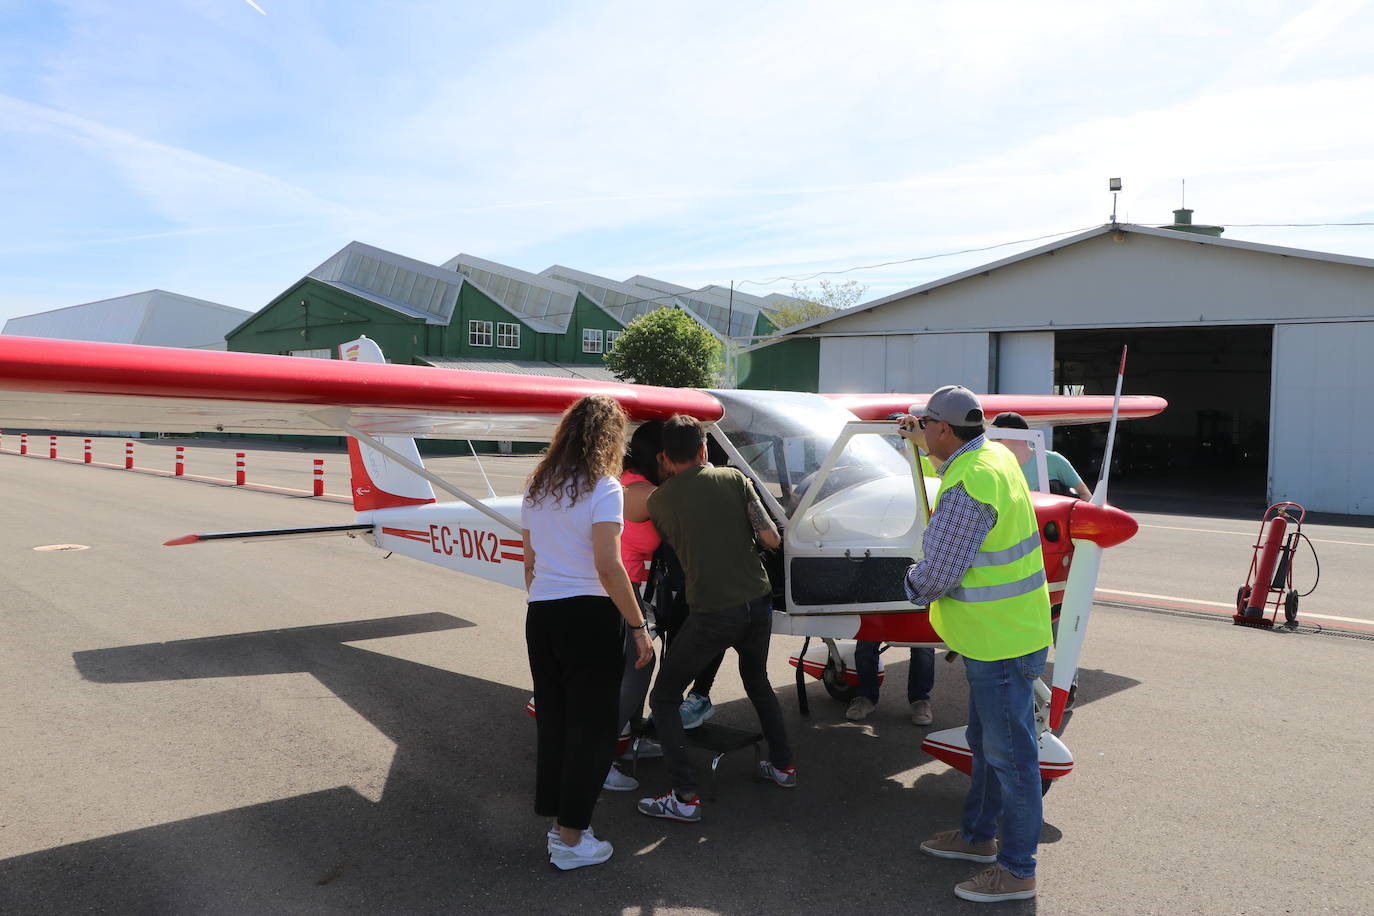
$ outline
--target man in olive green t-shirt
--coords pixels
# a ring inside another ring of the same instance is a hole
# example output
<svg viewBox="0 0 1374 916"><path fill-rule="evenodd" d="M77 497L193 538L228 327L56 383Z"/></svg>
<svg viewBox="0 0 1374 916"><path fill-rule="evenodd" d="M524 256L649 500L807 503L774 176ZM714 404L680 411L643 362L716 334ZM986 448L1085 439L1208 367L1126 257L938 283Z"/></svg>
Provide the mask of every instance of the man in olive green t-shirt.
<svg viewBox="0 0 1374 916"><path fill-rule="evenodd" d="M759 763L760 775L784 787L796 786L796 776L780 709L766 672L771 626L771 585L755 547L755 539L771 549L780 545L780 537L748 479L734 468L716 468L707 463L705 431L696 419L676 415L665 424L660 465L671 475L647 500L651 520L677 555L685 572L687 605L692 609L666 654L650 697L654 725L669 766L673 790L660 797L640 799L638 810L646 815L690 822L701 819L695 772L690 763L679 709L686 687L703 667L725 649L734 647L738 654L740 675L769 745L770 759Z"/></svg>

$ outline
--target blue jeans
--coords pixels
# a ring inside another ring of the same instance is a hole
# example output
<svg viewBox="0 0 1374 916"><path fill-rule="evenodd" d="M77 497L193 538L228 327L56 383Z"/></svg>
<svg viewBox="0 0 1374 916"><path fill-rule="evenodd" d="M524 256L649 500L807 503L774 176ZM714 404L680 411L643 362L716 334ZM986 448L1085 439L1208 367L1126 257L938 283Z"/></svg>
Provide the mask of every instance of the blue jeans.
<svg viewBox="0 0 1374 916"><path fill-rule="evenodd" d="M934 648L912 648L907 687L907 703L929 699L934 680ZM876 704L879 698L878 659L881 643L873 641L857 641L855 651L855 665L859 680L859 693Z"/></svg>
<svg viewBox="0 0 1374 916"><path fill-rule="evenodd" d="M975 845L986 842L998 834L998 819L1002 819L998 864L1020 879L1035 876L1035 855L1043 820L1037 729L1034 714L1034 682L1044 671L1048 648L1021 657L994 661L980 661L964 657L970 691L967 737L973 755L970 791L967 796L960 833L964 840Z"/></svg>

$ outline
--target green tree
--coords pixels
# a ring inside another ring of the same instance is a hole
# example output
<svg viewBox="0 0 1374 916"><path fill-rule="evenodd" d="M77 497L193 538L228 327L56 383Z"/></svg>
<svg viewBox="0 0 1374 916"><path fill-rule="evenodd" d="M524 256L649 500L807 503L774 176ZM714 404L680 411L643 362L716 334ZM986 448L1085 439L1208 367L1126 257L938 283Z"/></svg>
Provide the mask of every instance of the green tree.
<svg viewBox="0 0 1374 916"><path fill-rule="evenodd" d="M852 307L860 301L867 288L854 280L839 282L821 279L816 290L794 283L792 287L792 301L773 311L772 320L782 329L807 321L826 316L838 311Z"/></svg>
<svg viewBox="0 0 1374 916"><path fill-rule="evenodd" d="M619 379L644 384L671 387L708 387L716 383L722 367L721 344L714 335L681 309L663 307L631 321L610 352L603 357L606 364Z"/></svg>

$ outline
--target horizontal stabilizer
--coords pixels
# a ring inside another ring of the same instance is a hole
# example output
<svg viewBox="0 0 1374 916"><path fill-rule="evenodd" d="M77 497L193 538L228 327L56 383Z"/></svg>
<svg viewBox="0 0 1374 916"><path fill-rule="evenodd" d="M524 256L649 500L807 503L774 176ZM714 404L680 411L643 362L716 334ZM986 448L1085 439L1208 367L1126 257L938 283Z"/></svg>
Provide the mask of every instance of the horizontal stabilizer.
<svg viewBox="0 0 1374 916"><path fill-rule="evenodd" d="M226 532L187 535L167 541L163 546L178 546L199 543L240 541L245 542L267 540L301 539L340 535L355 536L371 532L374 526L363 524L342 525L248 531Z"/></svg>

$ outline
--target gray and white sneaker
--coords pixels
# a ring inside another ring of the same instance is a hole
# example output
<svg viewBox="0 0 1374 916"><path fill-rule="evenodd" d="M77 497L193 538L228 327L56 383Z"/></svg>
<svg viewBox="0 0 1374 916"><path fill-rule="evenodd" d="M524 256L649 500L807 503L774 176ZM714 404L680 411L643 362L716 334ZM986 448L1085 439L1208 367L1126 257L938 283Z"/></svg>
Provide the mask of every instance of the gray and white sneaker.
<svg viewBox="0 0 1374 916"><path fill-rule="evenodd" d="M569 870L586 866L602 864L613 855L613 847L609 842L597 839L589 829L584 831L578 843L570 847L559 840L554 840L549 843L550 863L560 870Z"/></svg>
<svg viewBox="0 0 1374 916"><path fill-rule="evenodd" d="M770 762L765 760L758 763L758 775L760 779L770 780L780 787L789 788L797 786L797 775L795 766L778 769Z"/></svg>
<svg viewBox="0 0 1374 916"><path fill-rule="evenodd" d="M679 708L683 728L689 730L697 727L714 715L714 707L709 698L690 691Z"/></svg>
<svg viewBox="0 0 1374 916"><path fill-rule="evenodd" d="M910 704L911 714L911 720L914 725L921 726L927 726L933 723L933 713L931 704L928 698L914 701Z"/></svg>
<svg viewBox="0 0 1374 916"><path fill-rule="evenodd" d="M700 806L700 798L687 802L680 799L673 790L661 796L641 798L636 806L640 813L650 816L691 823L701 820Z"/></svg>
<svg viewBox="0 0 1374 916"><path fill-rule="evenodd" d="M663 754L662 748L660 744L652 739L647 737L641 737L637 739L638 745L638 759L662 758ZM628 759L634 756L632 748L622 755L622 759Z"/></svg>
<svg viewBox="0 0 1374 916"><path fill-rule="evenodd" d="M559 841L561 836L559 828L555 825L547 833L548 846L551 853L554 843ZM584 835L590 835L594 836L592 832L592 828L590 826L584 831Z"/></svg>
<svg viewBox="0 0 1374 916"><path fill-rule="evenodd" d="M874 711L876 704L869 698L861 695L854 698L850 703L845 714L846 719L850 721L861 721Z"/></svg>

